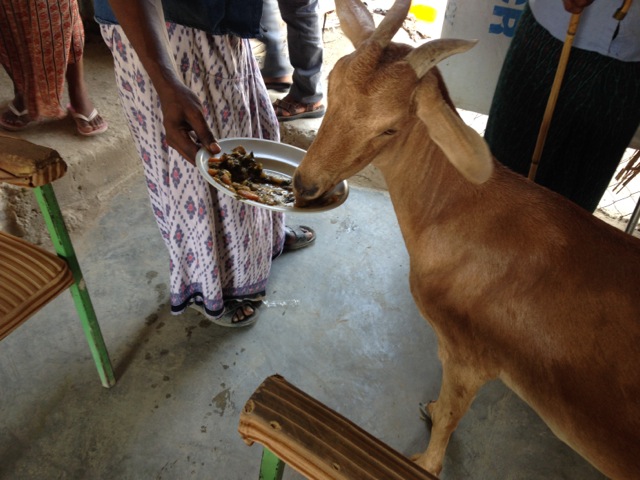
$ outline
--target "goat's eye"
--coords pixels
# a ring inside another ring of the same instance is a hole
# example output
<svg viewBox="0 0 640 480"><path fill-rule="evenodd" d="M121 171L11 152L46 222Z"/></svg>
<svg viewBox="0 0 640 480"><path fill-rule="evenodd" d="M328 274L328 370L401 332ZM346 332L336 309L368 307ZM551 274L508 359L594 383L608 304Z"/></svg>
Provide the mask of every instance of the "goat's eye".
<svg viewBox="0 0 640 480"><path fill-rule="evenodd" d="M397 131L398 130L392 129L388 129L383 132L382 135L394 135Z"/></svg>

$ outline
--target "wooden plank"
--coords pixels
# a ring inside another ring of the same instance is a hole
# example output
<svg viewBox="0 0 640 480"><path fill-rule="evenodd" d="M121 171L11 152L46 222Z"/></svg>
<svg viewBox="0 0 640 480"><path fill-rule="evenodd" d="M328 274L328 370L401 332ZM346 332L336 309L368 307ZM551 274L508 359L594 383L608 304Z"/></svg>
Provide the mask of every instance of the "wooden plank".
<svg viewBox="0 0 640 480"><path fill-rule="evenodd" d="M0 179L4 182L20 186L28 187L43 186L64 176L67 170L67 165L56 150L46 147L34 144L26 140L0 134Z"/></svg>
<svg viewBox="0 0 640 480"><path fill-rule="evenodd" d="M248 400L240 416L239 432L247 444L260 443L297 471L310 479L407 480L433 480L437 478L424 470L412 461L373 436L349 420L289 383L278 374L267 378Z"/></svg>

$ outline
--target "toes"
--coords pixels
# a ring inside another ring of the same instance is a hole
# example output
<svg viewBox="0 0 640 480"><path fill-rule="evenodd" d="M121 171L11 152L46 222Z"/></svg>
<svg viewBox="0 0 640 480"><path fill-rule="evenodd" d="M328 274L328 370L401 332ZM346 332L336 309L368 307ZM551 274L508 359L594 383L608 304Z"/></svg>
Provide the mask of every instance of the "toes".
<svg viewBox="0 0 640 480"><path fill-rule="evenodd" d="M90 123L89 125L93 128L96 129L100 127L105 123L103 119L100 115L97 115Z"/></svg>
<svg viewBox="0 0 640 480"><path fill-rule="evenodd" d="M234 323L241 322L255 313L255 310L249 305L244 305L238 308L237 308L233 316L232 321Z"/></svg>

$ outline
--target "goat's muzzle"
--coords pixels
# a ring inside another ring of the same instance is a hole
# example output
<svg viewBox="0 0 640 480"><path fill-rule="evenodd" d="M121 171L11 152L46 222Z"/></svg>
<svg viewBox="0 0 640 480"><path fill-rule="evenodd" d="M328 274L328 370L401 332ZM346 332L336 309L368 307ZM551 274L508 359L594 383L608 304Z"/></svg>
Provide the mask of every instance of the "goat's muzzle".
<svg viewBox="0 0 640 480"><path fill-rule="evenodd" d="M305 206L315 199L319 197L322 192L320 192L318 184L310 182L305 182L305 180L299 171L296 171L293 178L295 201L296 206L301 207Z"/></svg>

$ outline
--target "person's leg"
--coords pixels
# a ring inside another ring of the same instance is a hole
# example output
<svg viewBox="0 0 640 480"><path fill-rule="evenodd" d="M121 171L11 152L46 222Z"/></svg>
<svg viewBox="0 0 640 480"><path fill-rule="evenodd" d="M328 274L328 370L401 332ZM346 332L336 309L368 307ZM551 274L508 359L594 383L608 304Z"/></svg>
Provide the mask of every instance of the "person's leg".
<svg viewBox="0 0 640 480"><path fill-rule="evenodd" d="M67 64L74 59L82 56L84 44L84 31L78 8L77 0L47 0L49 1L27 2L32 8L29 40L28 49L32 70L28 83L24 92L28 110L31 117L36 120L47 119L61 119L67 115L67 110L62 106L65 87ZM33 21L38 18L38 22Z"/></svg>
<svg viewBox="0 0 640 480"><path fill-rule="evenodd" d="M535 21L528 7L526 7L519 21L516 32L503 63L489 112L484 137L497 160L519 174L526 176L528 172L537 137L554 74L552 69L542 69L537 66L551 55L548 51L550 47L545 38L547 34Z"/></svg>
<svg viewBox="0 0 640 480"><path fill-rule="evenodd" d="M267 86L274 83L291 84L292 81L291 76L292 69L284 52L284 39L281 27L281 19L278 7L277 0L264 0L263 9L261 22L264 32L262 40L266 49L264 63L261 72Z"/></svg>
<svg viewBox="0 0 640 480"><path fill-rule="evenodd" d="M93 135L104 132L108 127L107 122L99 115L92 102L89 96L87 87L84 78L83 62L81 57L77 62L68 65L66 75L70 104L68 108L77 126L78 132L82 135Z"/></svg>
<svg viewBox="0 0 640 480"><path fill-rule="evenodd" d="M538 170L541 176L539 183L561 194L586 210L594 212L608 187L632 138L640 123L640 62L622 62L597 53L575 48L569 60Z"/></svg>
<svg viewBox="0 0 640 480"><path fill-rule="evenodd" d="M92 135L100 133L107 129L107 123L97 112L89 96L87 87L84 78L84 65L83 61L84 47L84 28L80 16L77 2L74 0L69 2L70 16L71 16L70 37L69 59L65 74L70 103L68 109L77 125L78 132L82 135Z"/></svg>
<svg viewBox="0 0 640 480"><path fill-rule="evenodd" d="M107 124L103 118L96 111L94 105L89 96L87 87L84 78L83 61L81 56L76 62L68 65L66 73L66 78L70 102L70 111L78 127L78 131L82 134L89 134L104 131Z"/></svg>
<svg viewBox="0 0 640 480"><path fill-rule="evenodd" d="M0 8L0 63L13 83L14 93L14 98L0 116L0 126L6 130L17 131L27 126L32 120L27 111L28 107L25 100L24 90L27 83L26 72L30 70L29 65L30 59L27 53L28 50L24 33L29 22L29 10L28 5L21 3L12 6L11 13L8 9Z"/></svg>
<svg viewBox="0 0 640 480"><path fill-rule="evenodd" d="M321 73L323 58L323 50L322 37L318 7L318 0L277 0L283 20L287 25L287 34L290 62L294 69L293 78L293 84L287 99L293 101L308 104L319 102L323 97L321 82Z"/></svg>

